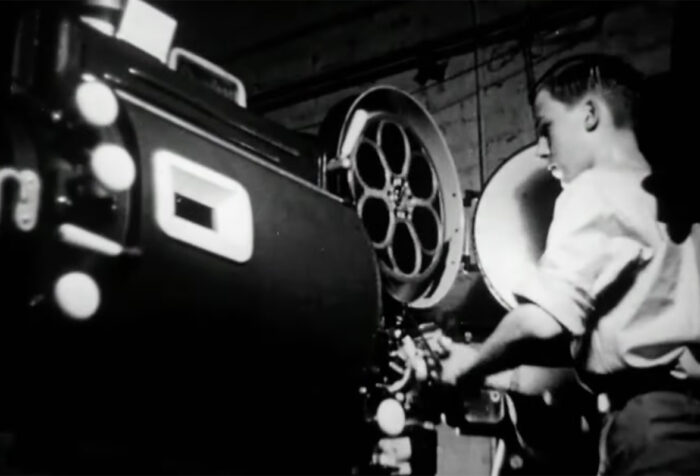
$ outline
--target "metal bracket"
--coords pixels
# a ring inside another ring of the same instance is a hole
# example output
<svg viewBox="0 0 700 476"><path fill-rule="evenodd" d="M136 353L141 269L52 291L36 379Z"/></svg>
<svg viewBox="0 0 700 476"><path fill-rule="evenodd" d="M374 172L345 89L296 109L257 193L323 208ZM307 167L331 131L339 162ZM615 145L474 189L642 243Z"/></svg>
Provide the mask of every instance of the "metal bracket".
<svg viewBox="0 0 700 476"><path fill-rule="evenodd" d="M40 199L41 183L39 176L33 170L27 169L19 171L13 168L6 167L0 169L0 212L2 209L2 189L6 180L11 179L16 180L19 187L17 200L14 203L14 222L18 229L25 232L33 230L37 222Z"/></svg>
<svg viewBox="0 0 700 476"><path fill-rule="evenodd" d="M167 63L170 69L176 71L181 58L186 60L198 66L213 75L226 82L235 86L235 100L238 105L243 108L247 108L247 96L244 84L241 80L227 71L193 52L180 47L175 47L170 52Z"/></svg>

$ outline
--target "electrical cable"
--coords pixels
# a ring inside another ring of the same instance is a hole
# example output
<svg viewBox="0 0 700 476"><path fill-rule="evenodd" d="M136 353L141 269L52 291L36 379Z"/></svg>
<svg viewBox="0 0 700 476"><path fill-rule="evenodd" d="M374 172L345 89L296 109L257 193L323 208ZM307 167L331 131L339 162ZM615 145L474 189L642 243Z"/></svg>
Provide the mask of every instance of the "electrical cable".
<svg viewBox="0 0 700 476"><path fill-rule="evenodd" d="M470 4L472 13L472 26L475 33L474 37L473 52L473 58L475 81L476 116L477 122L478 163L479 181L480 188L482 190L485 182L484 165L484 153L483 126L481 102L480 80L479 67L479 39L477 34L479 26L477 0L470 0Z"/></svg>

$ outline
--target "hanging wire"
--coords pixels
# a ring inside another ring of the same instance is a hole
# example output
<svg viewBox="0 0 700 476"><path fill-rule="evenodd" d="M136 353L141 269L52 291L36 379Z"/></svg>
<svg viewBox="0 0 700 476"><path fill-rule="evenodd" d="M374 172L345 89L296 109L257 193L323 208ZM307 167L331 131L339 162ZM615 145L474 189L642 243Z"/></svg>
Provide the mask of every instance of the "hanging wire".
<svg viewBox="0 0 700 476"><path fill-rule="evenodd" d="M434 82L427 86L423 86L409 92L409 94L414 94L433 89L455 80L473 73L477 69L472 66L457 71L446 77L444 81ZM533 59L533 66L537 63L543 63L557 57L562 53L570 50L577 45L574 43L568 43L547 54ZM469 100L476 95L476 89L438 108L431 110L431 114L437 114L450 108ZM491 85L504 82L518 77L525 72L525 68L515 70L506 76L498 78L491 83L487 83L483 85L487 90ZM294 130L301 132L310 131L319 126L324 120L320 119L294 128ZM494 57L494 60L506 55L510 55L510 51ZM478 66L485 66L485 62Z"/></svg>
<svg viewBox="0 0 700 476"><path fill-rule="evenodd" d="M484 171L484 152L483 129L481 99L479 57L479 31L478 33L479 24L477 0L470 0L471 11L472 15L472 27L474 32L473 57L475 84L476 113L477 125L478 161L479 182L480 190L482 190L485 182Z"/></svg>
<svg viewBox="0 0 700 476"><path fill-rule="evenodd" d="M508 48L503 51L492 53L489 59L473 64L468 67L455 71L448 75L441 81L437 81L421 86L409 91L409 94L423 93L432 89L443 86L447 83L476 72L480 68L496 62L512 58L519 48L525 60L523 69L515 71L505 77L499 78L490 83L482 85L487 89L494 83L511 79L518 76L524 72L528 91L535 85L534 68L536 64L545 63L561 54L574 48L579 44L589 38L591 33L597 31L593 28L588 28L588 36L580 36L558 37L559 47L545 54L533 54L532 48L536 33L529 30L529 24L526 33L531 35L513 48ZM477 120L480 120L480 78L476 73L477 85L475 90L437 109L432 110L431 114L436 114L469 100L475 95L477 102ZM296 130L302 132L315 130L324 121L320 119L294 128ZM475 48L474 55L476 60L481 61ZM474 0L470 0L473 10L475 7Z"/></svg>
<svg viewBox="0 0 700 476"><path fill-rule="evenodd" d="M527 5L526 7L526 19L524 25L522 34L520 38L520 42L524 63L524 67L526 82L526 87L528 100L533 97L535 85L534 63L532 56L532 45L533 33L530 24L531 11ZM534 129L535 119L533 108L530 108L533 120L533 127ZM536 137L536 130L535 132L535 139Z"/></svg>

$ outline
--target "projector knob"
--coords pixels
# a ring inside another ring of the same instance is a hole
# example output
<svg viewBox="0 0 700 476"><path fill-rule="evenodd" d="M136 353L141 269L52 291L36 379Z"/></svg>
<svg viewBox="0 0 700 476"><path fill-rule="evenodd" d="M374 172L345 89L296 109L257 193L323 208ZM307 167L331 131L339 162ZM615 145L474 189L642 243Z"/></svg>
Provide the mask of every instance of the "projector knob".
<svg viewBox="0 0 700 476"><path fill-rule="evenodd" d="M97 181L106 189L111 192L122 192L130 189L134 182L136 175L136 170L134 162L130 154L122 147L115 144L104 143L99 145L91 152L89 164L91 172Z"/></svg>
<svg viewBox="0 0 700 476"><path fill-rule="evenodd" d="M73 272L62 275L56 282L54 286L54 297L58 306L67 317L78 320L85 320L93 316L100 304L100 290L93 278L85 273L79 272Z"/></svg>
<svg viewBox="0 0 700 476"><path fill-rule="evenodd" d="M405 413L403 408L399 402L392 398L387 398L381 402L377 409L376 416L376 420L379 427L387 436L397 436L404 430L405 424Z"/></svg>
<svg viewBox="0 0 700 476"><path fill-rule="evenodd" d="M81 117L87 124L97 127L104 127L112 125L115 122L119 112L119 104L116 96L110 87L98 80L87 80L79 84L75 93L75 105Z"/></svg>

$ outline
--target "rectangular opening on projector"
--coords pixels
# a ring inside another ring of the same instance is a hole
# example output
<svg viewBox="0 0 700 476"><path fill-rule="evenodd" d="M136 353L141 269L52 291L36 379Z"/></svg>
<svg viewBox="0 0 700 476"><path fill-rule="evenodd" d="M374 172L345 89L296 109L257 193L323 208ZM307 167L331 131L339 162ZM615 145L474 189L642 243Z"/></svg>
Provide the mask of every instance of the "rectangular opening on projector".
<svg viewBox="0 0 700 476"><path fill-rule="evenodd" d="M167 150L155 150L153 156L154 199L156 222L163 232L172 238L240 263L248 261L252 256L254 239L252 206L249 195L245 187L231 176L229 171L208 166L200 162Z"/></svg>
<svg viewBox="0 0 700 476"><path fill-rule="evenodd" d="M184 219L209 229L213 229L213 209L197 201L183 195L176 193L174 198L175 200L175 215L176 215Z"/></svg>

